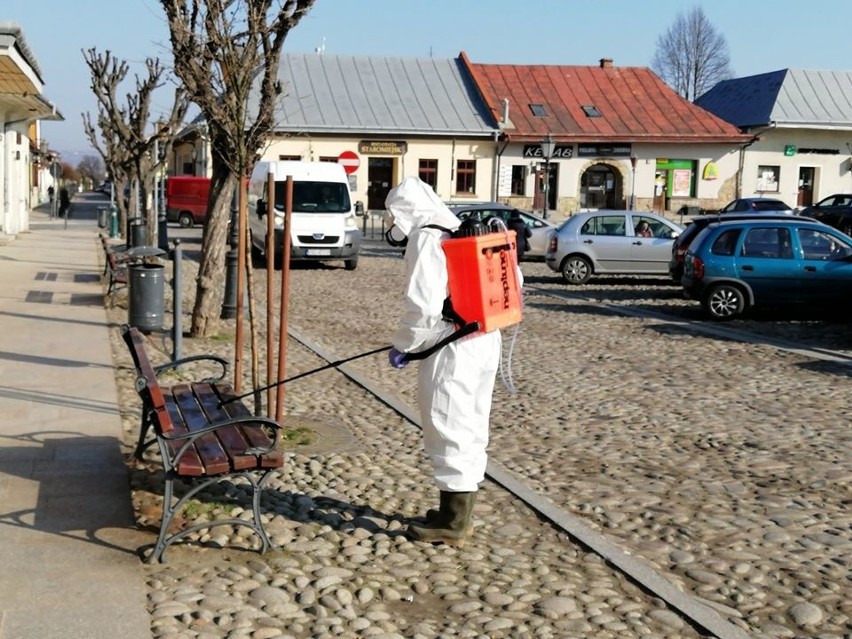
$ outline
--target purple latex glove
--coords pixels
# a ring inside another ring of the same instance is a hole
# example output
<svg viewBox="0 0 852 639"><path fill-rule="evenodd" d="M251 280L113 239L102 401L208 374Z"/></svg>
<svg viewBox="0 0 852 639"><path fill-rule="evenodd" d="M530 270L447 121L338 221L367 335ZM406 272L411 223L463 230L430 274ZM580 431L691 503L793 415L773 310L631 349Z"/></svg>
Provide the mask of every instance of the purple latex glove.
<svg viewBox="0 0 852 639"><path fill-rule="evenodd" d="M391 366L398 369L404 368L408 364L407 353L400 351L393 347L389 350L388 360Z"/></svg>

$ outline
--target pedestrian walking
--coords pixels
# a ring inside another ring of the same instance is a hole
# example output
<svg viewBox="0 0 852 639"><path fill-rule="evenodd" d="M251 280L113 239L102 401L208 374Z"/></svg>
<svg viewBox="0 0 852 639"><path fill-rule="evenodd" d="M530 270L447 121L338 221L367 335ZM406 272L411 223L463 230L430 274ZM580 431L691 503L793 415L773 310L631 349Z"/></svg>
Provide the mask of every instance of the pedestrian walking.
<svg viewBox="0 0 852 639"><path fill-rule="evenodd" d="M440 492L439 508L428 511L425 517L408 525L408 535L415 540L461 546L472 533L471 515L478 487L485 474L492 395L501 352L501 335L499 329L486 333L478 332L449 343L419 363L417 396L421 417L424 445L433 469L433 479ZM408 239L405 260L408 275L405 290L404 315L392 341L389 364L400 369L408 363L407 355L428 349L455 332L456 327L446 310L449 276L446 257L441 245L459 225L459 221L440 200L430 186L415 177L407 177L387 195L388 223Z"/></svg>
<svg viewBox="0 0 852 639"><path fill-rule="evenodd" d="M61 187L59 193L59 216L67 219L70 215L70 197L68 191L66 187Z"/></svg>

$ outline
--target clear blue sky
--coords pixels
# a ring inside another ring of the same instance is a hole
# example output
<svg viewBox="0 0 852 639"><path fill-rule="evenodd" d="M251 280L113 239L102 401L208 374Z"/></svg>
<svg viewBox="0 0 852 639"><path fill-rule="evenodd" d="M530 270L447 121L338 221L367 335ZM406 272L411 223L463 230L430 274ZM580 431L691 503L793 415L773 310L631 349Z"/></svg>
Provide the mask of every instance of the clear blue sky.
<svg viewBox="0 0 852 639"><path fill-rule="evenodd" d="M813 2L738 0L655 0L647 2L632 0L539 0L532 2L501 0L318 0L311 11L287 37L284 51L311 52L324 44L328 54L455 57L463 50L475 62L497 63L595 65L602 57L613 58L615 66L650 66L658 36L670 26L677 14L699 4L715 27L727 38L734 76L745 76L785 68L852 70L848 33L852 18L852 3L848 0L817 0ZM89 73L80 51L95 46L131 63L131 73L144 73L145 57L159 57L165 65L171 62L167 30L160 4L155 0L77 0L59 3L52 0L3 0L0 19L19 23L42 71L46 97L58 107L66 122L44 124L44 134L53 149L61 151L65 160L76 165L84 154L93 153L83 131L81 113L96 115L96 105L89 86ZM165 99L155 107L165 113L168 105Z"/></svg>

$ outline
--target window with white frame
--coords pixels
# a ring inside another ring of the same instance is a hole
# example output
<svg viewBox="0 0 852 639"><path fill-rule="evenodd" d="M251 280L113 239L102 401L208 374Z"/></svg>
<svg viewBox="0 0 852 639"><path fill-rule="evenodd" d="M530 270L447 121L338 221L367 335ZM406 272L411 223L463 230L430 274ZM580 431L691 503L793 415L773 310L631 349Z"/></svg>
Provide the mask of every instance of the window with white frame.
<svg viewBox="0 0 852 639"><path fill-rule="evenodd" d="M780 166L766 165L760 165L758 169L756 191L761 192L779 192L780 170Z"/></svg>

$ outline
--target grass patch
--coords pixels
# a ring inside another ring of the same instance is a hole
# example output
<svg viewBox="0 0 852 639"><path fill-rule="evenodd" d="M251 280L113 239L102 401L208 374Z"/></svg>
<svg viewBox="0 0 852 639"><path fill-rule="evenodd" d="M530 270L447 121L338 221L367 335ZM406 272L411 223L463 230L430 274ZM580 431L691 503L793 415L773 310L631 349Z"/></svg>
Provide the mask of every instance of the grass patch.
<svg viewBox="0 0 852 639"><path fill-rule="evenodd" d="M315 434L313 430L305 426L291 428L283 428L281 432L281 442L284 447L304 446L313 443Z"/></svg>
<svg viewBox="0 0 852 639"><path fill-rule="evenodd" d="M214 513L218 511L230 512L236 505L234 502L221 502L213 500L209 501L203 501L191 499L182 506L181 513L188 519L194 519L203 515L210 519L215 519Z"/></svg>

